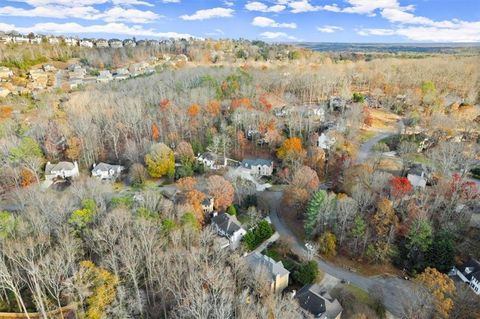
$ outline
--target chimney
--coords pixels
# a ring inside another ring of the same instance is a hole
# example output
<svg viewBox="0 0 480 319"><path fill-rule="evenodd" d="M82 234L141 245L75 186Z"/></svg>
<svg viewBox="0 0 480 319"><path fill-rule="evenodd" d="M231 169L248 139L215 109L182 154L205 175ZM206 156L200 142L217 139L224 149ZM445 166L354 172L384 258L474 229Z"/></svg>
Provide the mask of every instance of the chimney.
<svg viewBox="0 0 480 319"><path fill-rule="evenodd" d="M93 163L93 168L97 167L96 166L96 163Z"/></svg>
<svg viewBox="0 0 480 319"><path fill-rule="evenodd" d="M296 294L296 290L293 290L291 293L291 298L293 299L294 298Z"/></svg>

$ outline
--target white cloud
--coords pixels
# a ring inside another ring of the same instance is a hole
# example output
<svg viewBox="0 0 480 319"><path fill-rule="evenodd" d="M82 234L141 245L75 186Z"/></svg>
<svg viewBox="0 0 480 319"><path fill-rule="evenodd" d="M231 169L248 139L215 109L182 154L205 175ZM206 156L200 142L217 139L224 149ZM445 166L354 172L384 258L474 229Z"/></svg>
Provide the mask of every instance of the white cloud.
<svg viewBox="0 0 480 319"><path fill-rule="evenodd" d="M325 25L321 27L317 27L317 30L324 33L333 33L337 31L342 31L343 29L342 27L330 25Z"/></svg>
<svg viewBox="0 0 480 319"><path fill-rule="evenodd" d="M283 11L286 7L285 5L279 4L271 6L270 7L263 3L255 1L251 2L248 2L245 6L246 9L250 11L254 11L265 12L265 13L269 12L273 12L277 13Z"/></svg>
<svg viewBox="0 0 480 319"><path fill-rule="evenodd" d="M112 3L115 5L143 5L151 7L154 7L154 5L150 3L145 1L135 0L112 0Z"/></svg>
<svg viewBox="0 0 480 319"><path fill-rule="evenodd" d="M178 0L163 0L160 2L165 3L179 3L182 1Z"/></svg>
<svg viewBox="0 0 480 319"><path fill-rule="evenodd" d="M161 16L151 11L146 11L130 8L126 9L121 7L113 7L103 12L100 11L90 6L77 7L53 6L49 5L44 7L36 7L32 9L26 9L8 6L9 7L0 7L0 16L11 16L34 17L41 17L62 19L73 18L88 20L103 20L107 22L121 22L144 23L149 23L161 18Z"/></svg>
<svg viewBox="0 0 480 319"><path fill-rule="evenodd" d="M110 23L102 25L93 25L85 26L77 23L70 22L68 23L39 23L29 27L17 27L13 25L0 23L0 30L8 31L15 30L21 33L31 33L29 32L52 34L100 34L100 33L131 36L139 36L165 38L186 38L195 37L191 35L173 32L159 32L152 29L144 29L142 26L138 25L129 26L123 23Z"/></svg>
<svg viewBox="0 0 480 319"><path fill-rule="evenodd" d="M190 15L182 15L180 18L184 20L204 20L213 18L226 17L233 17L234 10L229 8L224 8L218 7L216 8L200 10L196 11L194 14Z"/></svg>
<svg viewBox="0 0 480 319"><path fill-rule="evenodd" d="M446 28L429 26L400 27L389 29L381 29L369 28L357 30L357 34L364 36L401 36L413 41L428 42L476 42L480 41L480 21L478 22L460 22L453 27Z"/></svg>
<svg viewBox="0 0 480 319"><path fill-rule="evenodd" d="M108 2L110 0L54 0L9 0L12 2L16 2L25 3L33 7L40 7L52 5L67 6L74 7L78 7L94 5L103 4Z"/></svg>
<svg viewBox="0 0 480 319"><path fill-rule="evenodd" d="M287 28L296 29L297 27L296 23L279 23L272 19L265 17L255 17L252 22L253 27L254 26L261 27L282 28Z"/></svg>
<svg viewBox="0 0 480 319"><path fill-rule="evenodd" d="M340 12L340 9L336 4L320 6L318 5L312 5L310 1L311 0L280 0L279 3L282 3L286 5L290 8L290 12L295 13L313 12L320 11L325 11Z"/></svg>
<svg viewBox="0 0 480 319"><path fill-rule="evenodd" d="M223 1L224 5L229 6L229 7L234 6L235 3L232 1L225 0Z"/></svg>
<svg viewBox="0 0 480 319"><path fill-rule="evenodd" d="M40 7L36 7L32 9L26 9L8 6L6 7L0 7L0 16L34 17L59 18L63 19L68 18L76 18L90 20L97 19L100 13L98 10L90 6L77 7L73 7L55 6L50 5L48 6Z"/></svg>
<svg viewBox="0 0 480 319"><path fill-rule="evenodd" d="M161 16L151 11L145 11L134 9L125 9L121 7L113 7L102 14L98 16L103 20L107 22L121 22L144 23L148 23L153 22L161 17Z"/></svg>
<svg viewBox="0 0 480 319"><path fill-rule="evenodd" d="M205 35L212 36L221 36L225 34L226 33L222 30L218 28L216 29L212 32L205 33L207 34Z"/></svg>
<svg viewBox="0 0 480 319"><path fill-rule="evenodd" d="M374 11L378 9L391 8L396 8L400 7L400 6L397 0L374 0L376 1L368 0L346 0L352 7L347 7L342 10L342 12L351 13L364 14L371 15L375 15Z"/></svg>
<svg viewBox="0 0 480 319"><path fill-rule="evenodd" d="M259 35L264 38L273 40L276 39L285 39L292 40L296 40L298 39L293 36L291 36L287 34L284 32L264 32Z"/></svg>

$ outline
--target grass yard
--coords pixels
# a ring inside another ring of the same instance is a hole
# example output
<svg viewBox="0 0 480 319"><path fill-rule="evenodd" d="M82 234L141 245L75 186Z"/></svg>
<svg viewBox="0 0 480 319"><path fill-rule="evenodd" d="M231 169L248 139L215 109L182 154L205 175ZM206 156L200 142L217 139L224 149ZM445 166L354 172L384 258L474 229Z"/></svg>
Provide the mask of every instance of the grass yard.
<svg viewBox="0 0 480 319"><path fill-rule="evenodd" d="M397 122L400 118L401 117L393 113L387 112L383 110L377 109L370 109L370 113L372 118L372 122L371 129L375 130L392 131L396 130L396 124Z"/></svg>
<svg viewBox="0 0 480 319"><path fill-rule="evenodd" d="M362 129L360 133L360 143L363 143L368 140L374 137L377 134L373 131L370 131Z"/></svg>

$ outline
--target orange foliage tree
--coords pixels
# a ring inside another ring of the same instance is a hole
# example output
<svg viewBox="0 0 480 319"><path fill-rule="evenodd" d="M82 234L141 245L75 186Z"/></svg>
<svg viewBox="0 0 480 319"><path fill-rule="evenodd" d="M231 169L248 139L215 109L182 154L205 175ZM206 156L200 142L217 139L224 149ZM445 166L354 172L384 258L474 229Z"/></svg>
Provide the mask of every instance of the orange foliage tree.
<svg viewBox="0 0 480 319"><path fill-rule="evenodd" d="M320 182L317 174L314 170L307 166L303 166L296 171L293 177L291 184L297 188L303 189L310 193L315 191L319 188Z"/></svg>
<svg viewBox="0 0 480 319"><path fill-rule="evenodd" d="M214 198L214 205L217 210L223 211L232 204L234 197L234 189L231 183L221 176L217 175L213 175L208 178L207 182L207 186L209 194Z"/></svg>
<svg viewBox="0 0 480 319"><path fill-rule="evenodd" d="M206 109L207 112L213 115L217 115L220 113L221 109L221 104L220 102L216 100L212 100L207 104Z"/></svg>
<svg viewBox="0 0 480 319"><path fill-rule="evenodd" d="M168 99L164 99L160 101L159 105L162 110L164 110L168 108L170 104L170 101Z"/></svg>
<svg viewBox="0 0 480 319"><path fill-rule="evenodd" d="M11 115L13 111L12 107L8 106L4 106L0 107L0 118L9 118Z"/></svg>
<svg viewBox="0 0 480 319"><path fill-rule="evenodd" d="M200 111L200 107L199 105L194 103L195 104L191 104L188 109L187 112L190 117L194 117L197 116Z"/></svg>
<svg viewBox="0 0 480 319"><path fill-rule="evenodd" d="M20 172L21 181L21 185L22 187L26 187L34 183L35 183L36 179L35 174L30 170L26 168L22 168Z"/></svg>
<svg viewBox="0 0 480 319"><path fill-rule="evenodd" d="M159 137L159 131L158 127L154 124L152 124L152 129L151 127L152 133L152 138L154 141L158 141Z"/></svg>
<svg viewBox="0 0 480 319"><path fill-rule="evenodd" d="M276 153L278 158L282 159L286 158L289 154L294 153L300 153L304 151L303 148L301 139L297 137L293 137L285 140L282 145L277 151Z"/></svg>
<svg viewBox="0 0 480 319"><path fill-rule="evenodd" d="M242 107L247 108L247 109L252 108L252 104L250 99L245 97L246 98L233 99L231 102L231 108L234 109Z"/></svg>
<svg viewBox="0 0 480 319"><path fill-rule="evenodd" d="M197 183L197 182L196 178L192 177L186 177L179 179L176 183L177 187L185 191L190 191L194 189Z"/></svg>

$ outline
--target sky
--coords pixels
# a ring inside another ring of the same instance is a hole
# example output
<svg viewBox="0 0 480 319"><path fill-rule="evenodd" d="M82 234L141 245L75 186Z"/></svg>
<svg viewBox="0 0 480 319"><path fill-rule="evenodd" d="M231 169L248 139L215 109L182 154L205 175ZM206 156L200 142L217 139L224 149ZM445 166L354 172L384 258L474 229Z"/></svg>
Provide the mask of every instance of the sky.
<svg viewBox="0 0 480 319"><path fill-rule="evenodd" d="M190 37L219 39L224 38L259 40L274 42L341 42L374 43L465 42L480 42L480 0L257 0L72 0L0 0L0 30L5 31L15 30L20 32L98 38L129 38L146 39Z"/></svg>

